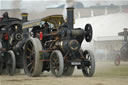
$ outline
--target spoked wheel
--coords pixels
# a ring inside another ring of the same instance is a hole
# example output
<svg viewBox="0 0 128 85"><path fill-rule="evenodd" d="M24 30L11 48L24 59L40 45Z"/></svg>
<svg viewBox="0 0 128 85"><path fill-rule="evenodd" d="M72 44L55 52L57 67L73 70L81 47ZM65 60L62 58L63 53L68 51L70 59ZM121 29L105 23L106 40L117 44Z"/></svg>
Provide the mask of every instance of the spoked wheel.
<svg viewBox="0 0 128 85"><path fill-rule="evenodd" d="M84 68L82 68L82 73L83 71L84 76L91 77L92 77L95 71L95 59L93 53L91 51L87 51L87 50L83 52L84 58Z"/></svg>
<svg viewBox="0 0 128 85"><path fill-rule="evenodd" d="M57 77L61 77L63 75L64 63L63 57L62 53L58 50L54 50L56 51L53 51L50 57L50 68L53 75Z"/></svg>
<svg viewBox="0 0 128 85"><path fill-rule="evenodd" d="M3 68L3 59L1 55L0 56L0 76L2 74Z"/></svg>
<svg viewBox="0 0 128 85"><path fill-rule="evenodd" d="M72 76L72 75L74 71L75 66L66 65L64 68L64 70L63 75L66 76Z"/></svg>
<svg viewBox="0 0 128 85"><path fill-rule="evenodd" d="M117 54L115 57L114 64L117 66L121 65L120 64L120 54Z"/></svg>
<svg viewBox="0 0 128 85"><path fill-rule="evenodd" d="M14 52L11 50L9 52L8 50L7 57L6 68L8 75L13 76L15 72L16 68L16 61Z"/></svg>
<svg viewBox="0 0 128 85"><path fill-rule="evenodd" d="M2 74L3 68L3 64L4 63L0 62L0 76Z"/></svg>
<svg viewBox="0 0 128 85"><path fill-rule="evenodd" d="M42 70L43 62L40 61L40 56L39 52L42 50L42 46L39 40L40 39L34 38L29 39L26 43L25 46L24 50L25 48L24 55L24 59L23 57L24 63L24 70L26 74L27 75L33 77L39 76L41 74Z"/></svg>

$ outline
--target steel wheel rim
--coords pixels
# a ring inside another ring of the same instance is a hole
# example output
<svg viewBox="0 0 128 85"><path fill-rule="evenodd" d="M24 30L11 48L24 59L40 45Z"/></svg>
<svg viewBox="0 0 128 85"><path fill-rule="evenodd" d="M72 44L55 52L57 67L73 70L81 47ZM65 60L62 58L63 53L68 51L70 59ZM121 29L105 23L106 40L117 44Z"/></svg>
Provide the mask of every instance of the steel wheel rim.
<svg viewBox="0 0 128 85"><path fill-rule="evenodd" d="M91 56L88 52L85 57L84 55L84 62L87 61L88 63L88 65L84 67L86 68L83 69L85 74L88 75L89 75L92 69L92 63L91 65L92 60L90 56Z"/></svg>
<svg viewBox="0 0 128 85"><path fill-rule="evenodd" d="M12 56L9 52L7 55L8 56L7 65L7 72L10 73L12 72L13 68L13 61L11 57Z"/></svg>
<svg viewBox="0 0 128 85"><path fill-rule="evenodd" d="M1 61L0 63L0 75L2 73L3 67L3 63Z"/></svg>
<svg viewBox="0 0 128 85"><path fill-rule="evenodd" d="M55 75L57 75L57 74L59 70L59 65L60 67L59 62L58 55L54 53L52 57L52 63L51 61L52 65L52 69Z"/></svg>
<svg viewBox="0 0 128 85"><path fill-rule="evenodd" d="M25 64L28 72L32 73L34 71L35 59L35 50L33 45L32 42L29 41L29 43L28 41L25 47Z"/></svg>

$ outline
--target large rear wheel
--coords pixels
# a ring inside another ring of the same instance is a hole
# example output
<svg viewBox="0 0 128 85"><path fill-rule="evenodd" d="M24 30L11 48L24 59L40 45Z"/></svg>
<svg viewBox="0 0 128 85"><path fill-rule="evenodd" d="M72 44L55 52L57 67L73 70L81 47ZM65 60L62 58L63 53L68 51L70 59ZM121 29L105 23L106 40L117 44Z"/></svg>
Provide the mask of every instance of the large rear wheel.
<svg viewBox="0 0 128 85"><path fill-rule="evenodd" d="M88 77L92 77L95 71L95 60L94 56L92 52L88 50L89 51L85 50L83 53L84 59L84 68L82 68L82 73L83 71L84 76Z"/></svg>
<svg viewBox="0 0 128 85"><path fill-rule="evenodd" d="M57 77L61 77L63 75L64 63L63 57L62 53L58 50L54 50L51 55L50 58L50 68L53 75Z"/></svg>
<svg viewBox="0 0 128 85"><path fill-rule="evenodd" d="M40 61L40 56L39 52L42 50L42 46L39 40L40 39L34 38L29 39L27 42L26 42L24 50L25 50L24 53L24 59L23 57L24 63L24 70L26 74L27 75L33 77L39 76L41 74L42 70L43 63L44 62Z"/></svg>

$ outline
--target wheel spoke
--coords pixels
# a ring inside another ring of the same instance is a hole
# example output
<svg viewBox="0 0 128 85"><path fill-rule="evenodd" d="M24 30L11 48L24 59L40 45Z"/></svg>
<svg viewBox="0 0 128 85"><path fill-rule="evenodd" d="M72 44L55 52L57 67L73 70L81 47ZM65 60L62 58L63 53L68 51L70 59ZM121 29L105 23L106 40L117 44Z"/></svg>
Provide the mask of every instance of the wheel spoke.
<svg viewBox="0 0 128 85"><path fill-rule="evenodd" d="M31 53L32 53L32 50L29 48L26 49Z"/></svg>
<svg viewBox="0 0 128 85"><path fill-rule="evenodd" d="M26 56L26 58L30 59L30 56Z"/></svg>
<svg viewBox="0 0 128 85"><path fill-rule="evenodd" d="M32 65L33 63L33 61L32 61L26 66L28 67Z"/></svg>
<svg viewBox="0 0 128 85"><path fill-rule="evenodd" d="M92 69L90 65L89 70L91 70Z"/></svg>
<svg viewBox="0 0 128 85"><path fill-rule="evenodd" d="M29 43L30 47L33 48L33 47L32 43Z"/></svg>
<svg viewBox="0 0 128 85"><path fill-rule="evenodd" d="M57 62L57 59L55 58L52 60L55 62Z"/></svg>
<svg viewBox="0 0 128 85"><path fill-rule="evenodd" d="M53 69L56 69L56 66L53 66Z"/></svg>
<svg viewBox="0 0 128 85"><path fill-rule="evenodd" d="M87 74L91 73L90 72L89 67L87 70Z"/></svg>
<svg viewBox="0 0 128 85"><path fill-rule="evenodd" d="M31 74L34 68L34 66L32 66L31 70L30 68L30 72Z"/></svg>

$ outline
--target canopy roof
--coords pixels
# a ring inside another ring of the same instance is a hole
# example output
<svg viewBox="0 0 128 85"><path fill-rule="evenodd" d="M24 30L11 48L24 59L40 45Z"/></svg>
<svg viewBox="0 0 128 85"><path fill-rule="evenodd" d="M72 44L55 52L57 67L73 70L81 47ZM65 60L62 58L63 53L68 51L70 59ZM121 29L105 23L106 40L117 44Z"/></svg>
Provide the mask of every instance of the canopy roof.
<svg viewBox="0 0 128 85"><path fill-rule="evenodd" d="M43 22L48 22L54 25L55 28L57 28L62 24L65 22L63 16L61 15L53 15L49 16L39 19L29 21L24 23L23 25L23 29L28 28L29 28L43 24L40 22L45 21Z"/></svg>

